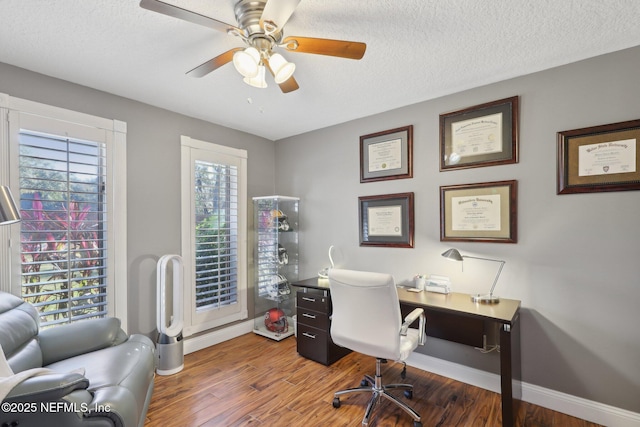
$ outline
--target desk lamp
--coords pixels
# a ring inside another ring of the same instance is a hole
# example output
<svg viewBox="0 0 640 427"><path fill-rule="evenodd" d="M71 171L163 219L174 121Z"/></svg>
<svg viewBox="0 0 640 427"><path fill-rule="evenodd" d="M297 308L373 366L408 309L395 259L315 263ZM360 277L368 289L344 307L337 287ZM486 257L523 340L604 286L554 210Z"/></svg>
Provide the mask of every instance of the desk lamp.
<svg viewBox="0 0 640 427"><path fill-rule="evenodd" d="M493 292L504 265L506 261L500 260L492 259L470 256L462 256L457 249L452 248L443 253L442 256L448 259L455 261L462 261L466 258L477 259L487 261L499 262L500 266L491 288L489 294L482 295L478 294L471 296L472 301L475 302L494 304L499 302L499 297L494 295L493 296Z"/></svg>
<svg viewBox="0 0 640 427"><path fill-rule="evenodd" d="M2 185L4 186L0 186L0 224L10 224L21 221L20 213L17 207L10 191L9 187Z"/></svg>

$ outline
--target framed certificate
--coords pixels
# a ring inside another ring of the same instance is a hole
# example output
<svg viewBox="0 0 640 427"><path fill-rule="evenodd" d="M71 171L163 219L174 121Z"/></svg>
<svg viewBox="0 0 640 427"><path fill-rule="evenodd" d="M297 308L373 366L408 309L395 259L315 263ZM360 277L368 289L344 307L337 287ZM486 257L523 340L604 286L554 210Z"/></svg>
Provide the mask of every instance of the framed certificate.
<svg viewBox="0 0 640 427"><path fill-rule="evenodd" d="M360 138L360 183L395 179L413 178L412 165L412 151L413 125L403 127L399 128L362 136Z"/></svg>
<svg viewBox="0 0 640 427"><path fill-rule="evenodd" d="M514 163L518 163L518 97L515 96L440 115L440 171Z"/></svg>
<svg viewBox="0 0 640 427"><path fill-rule="evenodd" d="M635 190L640 190L640 119L623 122L560 132L557 135L557 194Z"/></svg>
<svg viewBox="0 0 640 427"><path fill-rule="evenodd" d="M447 186L440 186L440 203L441 241L474 241L512 243L517 243L517 180Z"/></svg>
<svg viewBox="0 0 640 427"><path fill-rule="evenodd" d="M412 248L414 243L414 192L383 195L359 197L360 237L360 246L401 247Z"/></svg>

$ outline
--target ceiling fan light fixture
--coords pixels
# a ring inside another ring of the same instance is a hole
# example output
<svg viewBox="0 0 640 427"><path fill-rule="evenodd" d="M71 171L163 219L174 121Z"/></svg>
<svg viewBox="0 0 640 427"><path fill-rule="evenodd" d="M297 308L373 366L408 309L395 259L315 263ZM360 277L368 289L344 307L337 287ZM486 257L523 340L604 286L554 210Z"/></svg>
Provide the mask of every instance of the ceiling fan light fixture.
<svg viewBox="0 0 640 427"><path fill-rule="evenodd" d="M249 47L243 50L235 52L233 56L233 63L237 71L246 78L252 78L257 76L259 71L260 55L259 51L253 47Z"/></svg>
<svg viewBox="0 0 640 427"><path fill-rule="evenodd" d="M258 65L258 74L254 77L246 77L242 80L249 85L258 88L266 88L267 86L265 75L265 69L266 69L264 65Z"/></svg>
<svg viewBox="0 0 640 427"><path fill-rule="evenodd" d="M280 84L288 80L293 74L295 70L295 64L287 61L282 55L276 53L271 55L269 59L269 64L272 70L274 75L274 79L277 84Z"/></svg>

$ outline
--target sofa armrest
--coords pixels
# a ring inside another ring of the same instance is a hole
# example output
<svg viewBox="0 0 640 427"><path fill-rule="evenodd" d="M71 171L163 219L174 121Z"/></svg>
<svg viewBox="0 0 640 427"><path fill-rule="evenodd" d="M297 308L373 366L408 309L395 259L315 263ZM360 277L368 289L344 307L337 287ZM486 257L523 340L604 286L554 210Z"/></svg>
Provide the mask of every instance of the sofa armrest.
<svg viewBox="0 0 640 427"><path fill-rule="evenodd" d="M5 400L9 401L30 402L28 403L54 401L63 398L74 390L85 389L89 388L89 380L79 373L53 373L40 375L28 378L17 385L9 392Z"/></svg>
<svg viewBox="0 0 640 427"><path fill-rule="evenodd" d="M62 360L122 343L127 340L127 335L120 327L120 320L116 318L101 318L97 319L90 319L46 329L40 331L38 337L43 356L43 366Z"/></svg>

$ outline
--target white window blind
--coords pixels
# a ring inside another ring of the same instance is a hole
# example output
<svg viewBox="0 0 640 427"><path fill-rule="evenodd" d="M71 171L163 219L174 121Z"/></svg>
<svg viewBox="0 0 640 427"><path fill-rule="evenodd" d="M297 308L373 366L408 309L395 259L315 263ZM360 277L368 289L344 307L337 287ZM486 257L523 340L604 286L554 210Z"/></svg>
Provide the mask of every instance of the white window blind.
<svg viewBox="0 0 640 427"><path fill-rule="evenodd" d="M105 161L105 144L46 135L21 130L19 141L20 208L23 218L21 225L22 297L37 307L41 314L41 324L45 326L93 317L101 317L107 314L106 253L107 209L105 201L106 174Z"/></svg>
<svg viewBox="0 0 640 427"><path fill-rule="evenodd" d="M196 140L183 135L181 143L182 213L182 257L184 261L184 335L187 336L243 319L248 317L247 296L247 151Z"/></svg>
<svg viewBox="0 0 640 427"><path fill-rule="evenodd" d="M206 162L198 160L195 164L195 215L196 231L195 264L196 274L195 287L196 309L201 310L206 308L223 306L236 303L238 298L237 288L238 270L238 168L235 166Z"/></svg>
<svg viewBox="0 0 640 427"><path fill-rule="evenodd" d="M5 268L0 269L0 288L23 298L37 307L41 315L41 325L48 326L94 317L111 316L119 318L123 329L128 330L126 191L126 123L0 94L0 130L7 130L0 133L0 182L11 187L24 219L18 224L4 228L0 234L0 260Z"/></svg>

